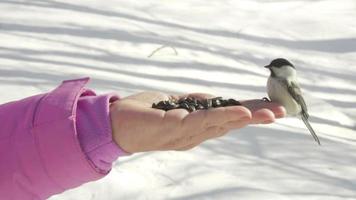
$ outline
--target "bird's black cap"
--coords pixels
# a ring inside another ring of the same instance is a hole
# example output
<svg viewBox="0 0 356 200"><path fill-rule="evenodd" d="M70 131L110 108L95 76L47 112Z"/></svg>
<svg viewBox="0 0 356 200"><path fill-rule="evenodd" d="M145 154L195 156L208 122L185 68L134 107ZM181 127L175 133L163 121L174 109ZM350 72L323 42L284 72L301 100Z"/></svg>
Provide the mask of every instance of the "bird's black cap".
<svg viewBox="0 0 356 200"><path fill-rule="evenodd" d="M293 64L288 61L287 59L282 58L278 58L273 60L272 60L270 64L266 66L265 67L265 68L269 68L273 66L278 68L283 66L288 65L294 68L295 68Z"/></svg>

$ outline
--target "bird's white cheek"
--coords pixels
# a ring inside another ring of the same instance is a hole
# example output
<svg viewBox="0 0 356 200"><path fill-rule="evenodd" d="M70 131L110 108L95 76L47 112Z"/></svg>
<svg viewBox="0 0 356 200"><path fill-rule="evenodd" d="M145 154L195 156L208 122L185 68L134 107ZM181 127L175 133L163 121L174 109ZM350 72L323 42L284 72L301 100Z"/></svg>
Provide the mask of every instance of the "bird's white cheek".
<svg viewBox="0 0 356 200"><path fill-rule="evenodd" d="M292 79L296 78L296 70L293 68L289 66L282 66L284 67L276 68L274 66L273 70L277 77L287 78L291 78Z"/></svg>

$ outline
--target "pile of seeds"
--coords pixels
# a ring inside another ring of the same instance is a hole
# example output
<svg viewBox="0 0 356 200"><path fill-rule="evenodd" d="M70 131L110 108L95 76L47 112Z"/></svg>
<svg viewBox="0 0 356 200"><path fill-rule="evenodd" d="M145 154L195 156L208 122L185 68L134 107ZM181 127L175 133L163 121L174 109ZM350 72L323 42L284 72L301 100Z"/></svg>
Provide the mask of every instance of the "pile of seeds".
<svg viewBox="0 0 356 200"><path fill-rule="evenodd" d="M209 99L198 100L194 98L190 97L186 97L188 98L184 98L177 100L173 100L161 101L157 103L152 103L152 108L160 109L166 111L174 109L185 109L189 112L192 112L198 110L221 107L232 106L240 105L242 104L238 101L234 99L224 99L221 97L217 97Z"/></svg>

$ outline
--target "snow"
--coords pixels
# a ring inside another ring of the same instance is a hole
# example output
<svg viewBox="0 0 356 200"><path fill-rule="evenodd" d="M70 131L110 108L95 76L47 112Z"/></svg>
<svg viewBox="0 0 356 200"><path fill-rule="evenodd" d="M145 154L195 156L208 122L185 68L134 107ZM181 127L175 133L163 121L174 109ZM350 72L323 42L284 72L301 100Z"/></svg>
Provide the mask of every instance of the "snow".
<svg viewBox="0 0 356 200"><path fill-rule="evenodd" d="M356 199L356 67L356 2L352 0L320 0L316 1L296 0L228 0L157 1L89 0L84 1L68 0L0 0L0 83L1 103L48 91L58 85L62 80L86 76L93 78L89 86L99 93L117 91L122 97L144 90L156 90L174 93L193 92L206 92L221 96L242 99L261 98L266 96L265 88L268 72L262 67L278 56L290 59L297 67L299 77L311 115L311 122L321 140L322 146L317 146L300 120L292 118L282 119L271 125L256 125L232 132L225 137L207 142L188 152L158 152L142 153L119 159L110 174L103 179L53 197L49 200L171 199L175 200L192 199L225 199L322 200ZM163 45L170 46L148 58L151 52ZM176 56L171 46L178 51Z"/></svg>

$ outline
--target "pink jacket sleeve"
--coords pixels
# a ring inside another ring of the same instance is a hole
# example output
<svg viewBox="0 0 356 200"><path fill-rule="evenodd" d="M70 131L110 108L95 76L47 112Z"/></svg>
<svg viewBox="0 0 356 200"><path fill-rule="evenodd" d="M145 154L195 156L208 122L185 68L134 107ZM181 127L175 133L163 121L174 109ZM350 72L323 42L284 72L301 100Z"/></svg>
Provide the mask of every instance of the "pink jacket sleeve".
<svg viewBox="0 0 356 200"><path fill-rule="evenodd" d="M22 100L0 105L0 199L15 200L39 200L46 199L50 196L78 186L84 183L97 180L105 176L111 168L111 162L124 153L119 147L115 146L109 133L111 129L107 123L94 125L90 122L95 121L93 110L89 116L83 116L87 106L97 103L107 105L109 101L118 99L114 96L99 96L94 99L94 92L83 89L89 78L66 81L57 88L49 93L30 97ZM92 130L97 128L102 137L97 139L91 135L98 131ZM98 114L104 115L109 112L105 110ZM107 157L97 156L109 152ZM77 113L81 116L77 122ZM89 122L92 126L86 126Z"/></svg>

